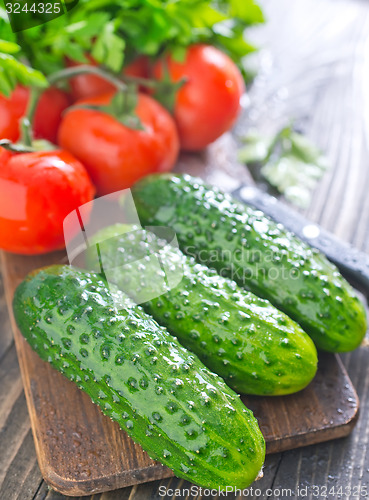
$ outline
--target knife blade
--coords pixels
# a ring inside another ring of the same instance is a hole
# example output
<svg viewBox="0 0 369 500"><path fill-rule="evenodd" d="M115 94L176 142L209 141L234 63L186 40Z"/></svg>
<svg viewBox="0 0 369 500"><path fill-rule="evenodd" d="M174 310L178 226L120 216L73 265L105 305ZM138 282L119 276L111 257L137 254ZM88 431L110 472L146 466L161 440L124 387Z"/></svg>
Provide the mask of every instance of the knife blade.
<svg viewBox="0 0 369 500"><path fill-rule="evenodd" d="M270 195L251 185L242 185L232 192L233 197L254 208L261 211L278 223L280 223L297 236L326 255L329 260L335 264L343 275L350 283L361 291L369 301L369 255L360 251L322 228L317 224L312 222L282 202Z"/></svg>

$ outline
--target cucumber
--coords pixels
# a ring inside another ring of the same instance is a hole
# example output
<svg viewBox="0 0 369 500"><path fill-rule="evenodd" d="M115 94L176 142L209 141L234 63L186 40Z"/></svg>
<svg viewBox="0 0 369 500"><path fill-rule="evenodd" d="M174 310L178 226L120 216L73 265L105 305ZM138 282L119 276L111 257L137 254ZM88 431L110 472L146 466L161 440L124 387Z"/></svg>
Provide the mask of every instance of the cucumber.
<svg viewBox="0 0 369 500"><path fill-rule="evenodd" d="M86 392L105 414L115 421L155 459L170 467L176 475L205 487L225 489L229 485L245 488L257 477L265 458L265 443L255 417L221 378L209 371L198 358L187 351L167 331L122 293L109 290L99 276L77 270L67 266L53 266L32 274L17 288L13 302L14 315L21 332L36 352Z"/></svg>
<svg viewBox="0 0 369 500"><path fill-rule="evenodd" d="M95 235L87 254L87 268L98 271L102 269L109 281L114 283L137 302L143 292L151 298L142 304L143 308L180 341L183 346L196 354L207 367L222 377L231 388L240 393L259 395L284 395L299 391L309 384L317 371L317 354L314 344L301 328L287 316L276 309L268 302L238 287L235 282L217 275L216 271L207 268L156 237L153 233L141 230L136 226L116 225L105 228ZM172 273L169 278L173 277L175 269L183 277L179 284L172 289L164 280L162 266L157 265L159 255L164 267ZM164 290L159 288L164 285Z"/></svg>
<svg viewBox="0 0 369 500"><path fill-rule="evenodd" d="M281 225L273 221L261 212L238 202L228 195L188 175L161 174L147 177L136 184L131 190L142 225L158 225L171 227L176 233L181 249L201 262L215 268L219 274L230 277L255 294L266 299L293 319L309 334L319 349L334 352L343 352L352 350L359 346L367 329L365 309L352 288L342 277L335 266L319 252L300 240Z"/></svg>

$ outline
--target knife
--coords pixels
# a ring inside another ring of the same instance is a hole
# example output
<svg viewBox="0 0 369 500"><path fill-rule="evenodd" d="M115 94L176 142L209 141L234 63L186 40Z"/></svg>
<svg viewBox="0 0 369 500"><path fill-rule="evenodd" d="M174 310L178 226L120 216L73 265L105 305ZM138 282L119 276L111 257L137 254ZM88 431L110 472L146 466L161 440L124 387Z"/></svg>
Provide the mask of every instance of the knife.
<svg viewBox="0 0 369 500"><path fill-rule="evenodd" d="M342 241L315 223L313 223L297 212L293 210L288 206L274 197L251 185L242 185L232 192L233 197L254 208L261 211L278 223L280 223L297 236L326 255L328 259L336 265L342 274L350 283L361 291L369 302L369 255L358 250L347 243Z"/></svg>

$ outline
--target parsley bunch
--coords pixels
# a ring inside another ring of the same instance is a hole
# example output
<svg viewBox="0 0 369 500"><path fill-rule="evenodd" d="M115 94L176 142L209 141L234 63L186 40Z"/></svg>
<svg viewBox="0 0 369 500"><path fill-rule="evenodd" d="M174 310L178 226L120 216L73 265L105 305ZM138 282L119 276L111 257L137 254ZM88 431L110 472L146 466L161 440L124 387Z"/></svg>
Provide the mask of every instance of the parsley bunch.
<svg viewBox="0 0 369 500"><path fill-rule="evenodd" d="M18 44L21 49L16 56L25 59L35 69L46 75L53 73L64 66L66 57L82 63L88 62L84 54L90 53L95 60L114 73L119 73L123 67L140 54L154 58L169 50L179 61L183 57L187 46L192 43L201 42L209 43L218 47L225 52L240 66L244 57L255 49L244 37L245 28L264 21L262 10L254 0L79 0L77 6L64 15L41 25L13 34L4 9L0 8L0 38ZM0 70L0 91L4 92L3 75Z"/></svg>

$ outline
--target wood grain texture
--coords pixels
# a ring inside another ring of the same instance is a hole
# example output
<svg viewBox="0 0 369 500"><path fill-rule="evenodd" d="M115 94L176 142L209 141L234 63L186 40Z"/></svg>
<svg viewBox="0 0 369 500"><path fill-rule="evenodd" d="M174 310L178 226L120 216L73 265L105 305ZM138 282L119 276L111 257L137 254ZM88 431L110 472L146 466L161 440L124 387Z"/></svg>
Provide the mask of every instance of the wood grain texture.
<svg viewBox="0 0 369 500"><path fill-rule="evenodd" d="M261 132L273 131L291 118L327 153L331 167L316 189L307 216L364 251L369 251L369 147L369 3L363 0L292 0L262 0L269 24L255 30L253 37L263 48L258 57L262 68L257 84L250 91L250 103L236 131L241 136L248 127L256 126ZM266 460L263 479L256 484L262 494L228 495L228 499L244 497L255 500L261 498L296 498L297 486L309 486L308 499L323 497L312 496L312 486L344 488L369 487L369 347L363 346L355 352L341 357L359 394L361 406L358 422L350 437L268 456ZM0 383L1 411L5 407L8 418L1 420L0 459L0 473L7 472L0 498L7 500L61 500L65 497L49 490L42 480L40 473L22 472L23 453L28 456L26 461L35 463L35 452L26 440L29 421L22 389L14 348L10 348L11 336L0 291L0 352L7 351L2 360L7 363L1 374L9 374L4 389ZM186 488L192 486L174 477L112 492L94 495L89 500L160 500L159 486ZM209 496L193 494L176 495L176 499L206 500ZM269 488L292 489L286 494L266 496ZM349 493L339 497L333 493L325 497L331 499L353 500ZM194 160L194 169L198 168L198 160ZM10 423L16 418L15 426Z"/></svg>

